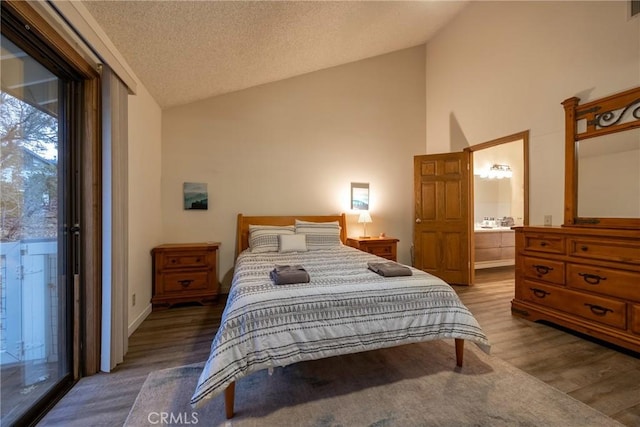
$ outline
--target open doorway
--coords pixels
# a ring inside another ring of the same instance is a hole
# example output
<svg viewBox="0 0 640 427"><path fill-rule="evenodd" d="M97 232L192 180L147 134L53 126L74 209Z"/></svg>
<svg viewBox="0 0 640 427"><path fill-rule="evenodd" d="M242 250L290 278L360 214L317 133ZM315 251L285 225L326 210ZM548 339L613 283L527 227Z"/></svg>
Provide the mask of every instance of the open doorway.
<svg viewBox="0 0 640 427"><path fill-rule="evenodd" d="M515 233L510 227L528 225L528 131L518 133L467 148L471 153L471 182L470 209L471 251L472 277L475 277L475 270L513 266L515 262Z"/></svg>

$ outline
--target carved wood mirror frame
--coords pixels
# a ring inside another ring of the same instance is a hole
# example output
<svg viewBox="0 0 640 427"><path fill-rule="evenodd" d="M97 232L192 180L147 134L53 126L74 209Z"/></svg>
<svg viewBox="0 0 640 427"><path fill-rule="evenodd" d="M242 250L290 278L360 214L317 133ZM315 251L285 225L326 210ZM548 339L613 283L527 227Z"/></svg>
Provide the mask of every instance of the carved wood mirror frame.
<svg viewBox="0 0 640 427"><path fill-rule="evenodd" d="M586 139L621 132L640 127L640 86L617 94L580 105L577 96L564 100L566 137L565 142L565 199L564 226L579 227L622 228L640 229L640 218L578 217L578 141ZM578 125L583 119L586 123L586 130L579 129Z"/></svg>

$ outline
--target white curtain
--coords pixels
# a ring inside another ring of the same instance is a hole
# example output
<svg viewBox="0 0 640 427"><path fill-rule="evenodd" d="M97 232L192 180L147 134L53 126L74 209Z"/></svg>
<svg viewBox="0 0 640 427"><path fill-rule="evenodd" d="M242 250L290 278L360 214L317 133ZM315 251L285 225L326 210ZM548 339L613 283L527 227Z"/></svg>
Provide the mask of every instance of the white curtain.
<svg viewBox="0 0 640 427"><path fill-rule="evenodd" d="M128 129L127 88L111 69L104 64L102 74L102 139L103 192L102 203L103 226L102 287L102 329L100 370L108 372L123 360L128 348Z"/></svg>

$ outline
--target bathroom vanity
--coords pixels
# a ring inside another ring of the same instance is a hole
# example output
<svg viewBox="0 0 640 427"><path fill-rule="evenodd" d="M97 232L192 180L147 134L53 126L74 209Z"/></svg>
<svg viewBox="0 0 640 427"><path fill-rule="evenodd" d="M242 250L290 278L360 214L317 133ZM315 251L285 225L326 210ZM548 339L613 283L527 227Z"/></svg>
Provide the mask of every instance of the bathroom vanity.
<svg viewBox="0 0 640 427"><path fill-rule="evenodd" d="M475 228L474 233L475 250L474 265L475 269L489 268L513 265L515 264L515 232L508 227L496 227L494 228Z"/></svg>

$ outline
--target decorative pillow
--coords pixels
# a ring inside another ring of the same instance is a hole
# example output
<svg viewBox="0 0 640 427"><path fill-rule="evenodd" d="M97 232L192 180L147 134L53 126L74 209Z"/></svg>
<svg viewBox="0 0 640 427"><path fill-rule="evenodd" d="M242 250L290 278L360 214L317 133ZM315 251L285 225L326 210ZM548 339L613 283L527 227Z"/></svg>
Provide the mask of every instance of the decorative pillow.
<svg viewBox="0 0 640 427"><path fill-rule="evenodd" d="M277 252L279 248L279 242L278 235L291 235L295 234L295 226L279 226L257 225L249 225L249 246L252 252L256 253L273 252Z"/></svg>
<svg viewBox="0 0 640 427"><path fill-rule="evenodd" d="M306 238L305 234L282 234L278 236L279 238L279 252L285 253L286 252L300 252L307 251Z"/></svg>
<svg viewBox="0 0 640 427"><path fill-rule="evenodd" d="M307 249L310 250L327 249L341 246L342 244L340 237L340 227L338 221L330 222L311 222L299 220L296 220L295 230L296 234L306 234L306 239Z"/></svg>

